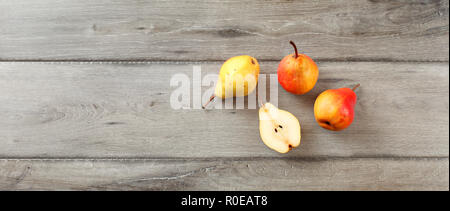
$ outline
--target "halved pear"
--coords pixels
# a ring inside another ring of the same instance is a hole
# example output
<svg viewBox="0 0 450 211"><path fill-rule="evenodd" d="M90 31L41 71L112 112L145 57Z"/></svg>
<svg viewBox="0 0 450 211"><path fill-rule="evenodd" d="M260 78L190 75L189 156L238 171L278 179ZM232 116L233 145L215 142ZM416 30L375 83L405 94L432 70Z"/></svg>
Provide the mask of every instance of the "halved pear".
<svg viewBox="0 0 450 211"><path fill-rule="evenodd" d="M260 135L264 143L270 148L278 152L283 153L288 153L291 149L300 145L301 135L301 129L300 124L297 118L289 112L279 109L275 106L269 103L265 103L259 110L260 128Z"/></svg>

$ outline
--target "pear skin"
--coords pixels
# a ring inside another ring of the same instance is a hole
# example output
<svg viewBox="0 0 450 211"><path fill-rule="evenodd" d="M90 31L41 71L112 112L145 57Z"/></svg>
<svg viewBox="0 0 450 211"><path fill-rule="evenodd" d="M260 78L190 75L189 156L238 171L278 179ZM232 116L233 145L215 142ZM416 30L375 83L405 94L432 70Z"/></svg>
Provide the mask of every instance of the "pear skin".
<svg viewBox="0 0 450 211"><path fill-rule="evenodd" d="M223 64L220 70L219 77L215 89L214 95L210 99L203 107L204 109L216 96L223 99L233 97L241 97L246 96L251 93L256 89L257 85L260 68L258 61L254 58L247 55L243 55L230 58Z"/></svg>
<svg viewBox="0 0 450 211"><path fill-rule="evenodd" d="M291 40L290 42L293 46L295 50L295 54L290 54L283 58L279 65L277 75L278 73L278 80L281 86L287 91L294 94L301 95L306 93L313 89L317 81L319 76L319 72L318 67L314 61L311 58L304 54L298 54L297 47Z"/></svg>
<svg viewBox="0 0 450 211"><path fill-rule="evenodd" d="M331 89L323 92L317 97L314 106L314 112L315 118L319 125L324 128L328 130L336 131L340 131L345 129L349 127L352 123L354 118L354 107L357 101L357 96L354 91L359 85L359 84L352 89L348 88Z"/></svg>

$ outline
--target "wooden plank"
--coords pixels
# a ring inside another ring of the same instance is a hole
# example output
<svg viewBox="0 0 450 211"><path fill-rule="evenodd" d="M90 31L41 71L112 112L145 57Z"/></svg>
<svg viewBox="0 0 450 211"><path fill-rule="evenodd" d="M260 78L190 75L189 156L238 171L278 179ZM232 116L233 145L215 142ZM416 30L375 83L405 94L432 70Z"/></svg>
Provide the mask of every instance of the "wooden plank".
<svg viewBox="0 0 450 211"><path fill-rule="evenodd" d="M259 135L257 110L173 110L169 103L171 92L179 87L170 87L169 81L174 74L182 73L192 75L192 64L134 63L0 63L0 140L0 157L97 157L135 157L157 158L170 157L309 157L313 156L392 157L407 156L430 157L449 157L449 63L375 63L371 62L353 63L325 62L319 64L320 72L319 82L311 92L303 96L296 96L288 93L279 87L279 106L298 117L302 126L302 146L286 155L279 154L267 148L260 139ZM325 130L319 127L314 119L313 108L315 97L325 89L352 86L357 83L363 84L357 91L359 97L354 124L346 130L338 133ZM217 72L221 64L217 63L200 64L204 75ZM274 62L265 62L261 64L262 73L274 73L278 64Z"/></svg>
<svg viewBox="0 0 450 211"><path fill-rule="evenodd" d="M125 60L129 59L162 60L222 60L240 54L250 54L259 59L278 60L293 51L287 42L292 39L296 41L301 50L316 59L330 60L437 61L449 61L449 4L447 0L426 1L422 0L405 1L401 0L390 1L346 0L296 1L224 0L207 1L197 0L164 1L160 0L130 2L110 0L84 1L58 0L16 0L18 1L0 1L0 60Z"/></svg>
<svg viewBox="0 0 450 211"><path fill-rule="evenodd" d="M0 160L0 190L396 190L449 190L449 163L448 159L409 159L401 160L383 159L359 159L303 160L275 159L224 161L210 160L115 160L58 160L52 161L28 160Z"/></svg>

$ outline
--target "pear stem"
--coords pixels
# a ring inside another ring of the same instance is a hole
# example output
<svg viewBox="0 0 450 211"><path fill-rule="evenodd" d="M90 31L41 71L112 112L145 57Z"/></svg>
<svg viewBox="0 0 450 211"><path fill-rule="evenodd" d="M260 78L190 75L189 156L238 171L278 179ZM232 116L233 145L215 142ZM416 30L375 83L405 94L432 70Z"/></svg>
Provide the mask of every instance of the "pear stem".
<svg viewBox="0 0 450 211"><path fill-rule="evenodd" d="M265 106L264 105L263 103L262 105L262 102L258 100L258 104L260 108Z"/></svg>
<svg viewBox="0 0 450 211"><path fill-rule="evenodd" d="M294 47L295 53L295 57L297 60L298 56L298 51L296 46L294 42L292 41L290 41L290 44Z"/></svg>
<svg viewBox="0 0 450 211"><path fill-rule="evenodd" d="M208 104L215 98L215 95L212 95L209 100L209 101L206 102L202 107L202 109L205 109Z"/></svg>
<svg viewBox="0 0 450 211"><path fill-rule="evenodd" d="M354 86L352 90L353 91L355 91L359 86L360 88L360 84L358 84Z"/></svg>

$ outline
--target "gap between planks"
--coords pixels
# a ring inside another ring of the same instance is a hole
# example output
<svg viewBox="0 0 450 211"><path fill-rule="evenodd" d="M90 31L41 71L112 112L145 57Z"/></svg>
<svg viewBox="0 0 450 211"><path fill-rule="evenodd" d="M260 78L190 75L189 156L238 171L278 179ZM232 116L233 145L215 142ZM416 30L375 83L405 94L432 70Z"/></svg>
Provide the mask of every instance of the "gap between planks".
<svg viewBox="0 0 450 211"><path fill-rule="evenodd" d="M149 60L95 60L85 59L63 60L44 60L38 59L16 60L6 59L4 60L0 59L0 63L28 63L51 64L199 64L218 63L222 63L226 60L163 60L165 59ZM328 59L314 59L314 61L318 63L323 62L331 62L329 63L338 62L359 62L382 63L437 63L435 64L444 63L449 63L449 60L402 60L383 58L366 59L356 58L341 58L343 59L335 58ZM280 62L280 60L274 59L259 59L258 62Z"/></svg>
<svg viewBox="0 0 450 211"><path fill-rule="evenodd" d="M276 160L297 161L301 161L318 162L322 161L343 160L341 161L350 160L391 160L396 161L419 160L434 160L438 161L443 160L447 160L450 158L447 156L419 156L415 157L407 156L351 156L347 157L343 156L334 156L330 157L324 156L315 156L313 157L207 157L203 158L181 157L6 157L0 158L0 161L40 161L45 162L50 161L65 161L69 162L76 161L116 161L120 162L139 161L259 161Z"/></svg>

